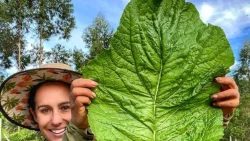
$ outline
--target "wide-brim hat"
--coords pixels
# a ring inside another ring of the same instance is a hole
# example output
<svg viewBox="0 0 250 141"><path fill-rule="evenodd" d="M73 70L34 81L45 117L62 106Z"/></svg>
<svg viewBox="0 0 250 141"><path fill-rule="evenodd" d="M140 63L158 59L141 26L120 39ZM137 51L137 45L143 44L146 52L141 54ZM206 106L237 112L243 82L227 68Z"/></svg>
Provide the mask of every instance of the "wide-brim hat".
<svg viewBox="0 0 250 141"><path fill-rule="evenodd" d="M29 111L28 104L28 100L31 88L36 85L42 82L50 80L60 81L65 82L70 84L74 79L81 78L81 74L73 70L70 66L63 64L55 63L47 64L43 65L39 68L27 70L15 73L9 77L1 84L0 89L0 109L3 114L7 119L13 123L22 127L34 130L39 130L36 122L32 118Z"/></svg>

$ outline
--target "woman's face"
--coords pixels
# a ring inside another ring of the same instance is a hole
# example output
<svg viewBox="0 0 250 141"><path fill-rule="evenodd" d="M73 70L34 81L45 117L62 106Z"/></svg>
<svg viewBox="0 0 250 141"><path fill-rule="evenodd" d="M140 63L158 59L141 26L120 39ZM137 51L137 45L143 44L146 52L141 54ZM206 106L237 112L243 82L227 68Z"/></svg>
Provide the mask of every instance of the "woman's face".
<svg viewBox="0 0 250 141"><path fill-rule="evenodd" d="M47 140L52 141L61 141L64 133L65 133L67 125L68 125L70 120L71 120L71 114L69 98L70 89L67 85L60 82L48 82L39 87L36 92L35 99L35 109L32 113L36 122L38 123L39 127L39 128L41 132Z"/></svg>

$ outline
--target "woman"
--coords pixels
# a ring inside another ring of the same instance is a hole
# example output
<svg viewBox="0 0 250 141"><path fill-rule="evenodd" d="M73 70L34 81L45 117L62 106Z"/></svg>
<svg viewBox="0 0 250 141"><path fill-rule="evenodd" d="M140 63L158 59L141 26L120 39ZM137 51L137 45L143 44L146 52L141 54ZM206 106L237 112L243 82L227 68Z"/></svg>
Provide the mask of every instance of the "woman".
<svg viewBox="0 0 250 141"><path fill-rule="evenodd" d="M17 73L11 76L2 83L0 90L2 95L1 98L0 108L5 117L13 123L19 126L33 130L37 130L41 132L46 139L50 141L61 141L64 134L64 140L93 140L94 136L88 128L89 127L88 123L86 105L91 104L91 99L96 97L96 94L89 89L95 88L98 84L90 79L82 79L80 74L72 70L69 66L62 64L48 64L41 67L41 68L29 70ZM212 96L215 101L213 106L221 107L223 111L223 115L228 119L231 117L234 109L239 103L239 95L237 86L234 81L234 80L228 77L222 77L217 79L217 82L222 85L223 91ZM71 87L69 86L72 81Z"/></svg>
<svg viewBox="0 0 250 141"><path fill-rule="evenodd" d="M38 123L40 132L42 133L47 140L60 141L61 141L62 137L66 130L66 128L68 124L71 119L71 114L69 98L70 86L68 83L57 81L47 81L40 83L33 88L32 88L28 102L30 111L32 114L33 119Z"/></svg>
<svg viewBox="0 0 250 141"><path fill-rule="evenodd" d="M2 112L8 120L17 125L28 129L40 131L45 138L50 141L61 141L64 133L66 132L66 128L71 120L71 111L69 98L70 90L70 85L73 80L81 77L81 74L76 72L72 70L72 68L64 64L46 64L40 68L28 70L16 73L5 80L2 84L0 90L1 94L1 104L0 108Z"/></svg>

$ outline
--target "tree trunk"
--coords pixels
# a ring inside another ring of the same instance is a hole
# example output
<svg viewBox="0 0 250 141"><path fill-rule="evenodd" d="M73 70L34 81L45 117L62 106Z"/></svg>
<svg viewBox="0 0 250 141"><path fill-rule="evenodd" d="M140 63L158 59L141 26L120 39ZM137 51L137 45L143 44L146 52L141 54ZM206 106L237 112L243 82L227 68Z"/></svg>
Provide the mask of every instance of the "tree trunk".
<svg viewBox="0 0 250 141"><path fill-rule="evenodd" d="M22 24L22 20L19 19L17 25L18 23L18 72L21 71L21 36ZM20 2L23 2L19 0L19 7L21 10L22 3ZM20 127L18 125L17 129L19 133L20 130Z"/></svg>
<svg viewBox="0 0 250 141"><path fill-rule="evenodd" d="M21 26L19 23L18 28L18 35L19 33L18 42L18 72L22 71L21 70ZM20 130L20 127L18 125L17 129L19 133Z"/></svg>
<svg viewBox="0 0 250 141"><path fill-rule="evenodd" d="M22 24L22 20L19 19L17 22L18 26L18 71L21 71L21 36ZM19 3L19 7L21 10L22 5L21 1L20 0L18 1Z"/></svg>
<svg viewBox="0 0 250 141"><path fill-rule="evenodd" d="M39 54L40 54L39 63L39 68L42 64L43 52L42 39L42 29L40 26L39 31L40 37L39 35L40 41Z"/></svg>
<svg viewBox="0 0 250 141"><path fill-rule="evenodd" d="M20 30L19 31L18 44L18 72L21 71L21 43Z"/></svg>

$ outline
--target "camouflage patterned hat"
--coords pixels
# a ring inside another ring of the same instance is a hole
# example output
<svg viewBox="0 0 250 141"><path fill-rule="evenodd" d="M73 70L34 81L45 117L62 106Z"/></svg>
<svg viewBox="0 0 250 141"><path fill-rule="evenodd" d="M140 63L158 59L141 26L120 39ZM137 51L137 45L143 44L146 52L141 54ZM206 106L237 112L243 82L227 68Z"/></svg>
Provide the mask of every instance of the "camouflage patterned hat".
<svg viewBox="0 0 250 141"><path fill-rule="evenodd" d="M0 95L1 93L0 101L1 99L0 105L0 109L3 114L8 120L17 125L25 128L35 130L39 130L36 122L32 118L29 111L28 104L28 100L30 91L32 87L42 82L49 80L62 81L62 82L71 83L74 79L81 78L81 74L77 72L73 71L73 70L70 66L63 64L54 63L50 64L46 64L41 66L40 68L27 70L20 72L14 74L9 77L1 84L0 89Z"/></svg>

